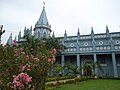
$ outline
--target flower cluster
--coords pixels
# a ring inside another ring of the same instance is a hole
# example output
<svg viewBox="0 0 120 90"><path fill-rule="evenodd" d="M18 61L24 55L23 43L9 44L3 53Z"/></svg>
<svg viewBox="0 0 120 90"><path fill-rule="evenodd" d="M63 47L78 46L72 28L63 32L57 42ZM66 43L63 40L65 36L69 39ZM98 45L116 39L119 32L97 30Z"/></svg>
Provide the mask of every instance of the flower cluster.
<svg viewBox="0 0 120 90"><path fill-rule="evenodd" d="M54 63L56 59L55 60L56 49L54 49L56 48L52 49L51 54L52 54L52 58L50 58L48 59L48 63L52 62L51 63L53 64Z"/></svg>
<svg viewBox="0 0 120 90"><path fill-rule="evenodd" d="M17 89L22 89L31 82L32 82L31 78L32 79L29 75L26 74L28 73L21 73L19 74L17 75L19 76L13 76L14 79L13 80L14 89L19 88Z"/></svg>
<svg viewBox="0 0 120 90"><path fill-rule="evenodd" d="M55 48L54 49L53 48L51 52L54 56L56 53L57 52Z"/></svg>

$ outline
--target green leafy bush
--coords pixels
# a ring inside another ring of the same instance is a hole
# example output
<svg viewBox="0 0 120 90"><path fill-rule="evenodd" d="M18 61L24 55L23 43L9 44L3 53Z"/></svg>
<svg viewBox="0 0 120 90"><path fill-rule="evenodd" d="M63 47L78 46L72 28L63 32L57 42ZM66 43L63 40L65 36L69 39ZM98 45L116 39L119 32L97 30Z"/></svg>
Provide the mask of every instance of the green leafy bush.
<svg viewBox="0 0 120 90"><path fill-rule="evenodd" d="M49 83L45 85L48 87L55 87L55 84L53 83Z"/></svg>
<svg viewBox="0 0 120 90"><path fill-rule="evenodd" d="M79 82L82 81L81 78L75 78L75 82Z"/></svg>
<svg viewBox="0 0 120 90"><path fill-rule="evenodd" d="M64 83L67 84L71 84L75 83L75 80L68 80Z"/></svg>
<svg viewBox="0 0 120 90"><path fill-rule="evenodd" d="M65 85L65 82L58 82L59 85Z"/></svg>
<svg viewBox="0 0 120 90"><path fill-rule="evenodd" d="M72 79L76 77L72 76L64 76L66 77L61 77L57 78L59 80ZM51 77L53 78L47 78L46 82L47 81L48 82L55 81L55 79L56 81L56 77Z"/></svg>
<svg viewBox="0 0 120 90"><path fill-rule="evenodd" d="M48 82L55 81L57 79L55 78L47 78L46 82L47 81Z"/></svg>

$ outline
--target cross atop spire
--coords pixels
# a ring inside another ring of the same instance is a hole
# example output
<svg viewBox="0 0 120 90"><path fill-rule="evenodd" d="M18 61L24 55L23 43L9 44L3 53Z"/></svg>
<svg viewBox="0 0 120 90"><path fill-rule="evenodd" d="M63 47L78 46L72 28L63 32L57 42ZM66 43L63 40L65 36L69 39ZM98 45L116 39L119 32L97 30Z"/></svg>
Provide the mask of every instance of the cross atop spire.
<svg viewBox="0 0 120 90"><path fill-rule="evenodd" d="M45 8L45 2L43 2L43 8Z"/></svg>

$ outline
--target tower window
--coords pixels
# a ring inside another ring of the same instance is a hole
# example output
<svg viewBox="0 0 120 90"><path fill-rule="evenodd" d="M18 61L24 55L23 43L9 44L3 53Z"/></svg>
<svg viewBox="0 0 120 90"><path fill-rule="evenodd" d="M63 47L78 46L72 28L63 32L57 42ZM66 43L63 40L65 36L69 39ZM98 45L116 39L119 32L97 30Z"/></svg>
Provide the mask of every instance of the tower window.
<svg viewBox="0 0 120 90"><path fill-rule="evenodd" d="M46 32L43 33L43 38L46 38Z"/></svg>
<svg viewBox="0 0 120 90"><path fill-rule="evenodd" d="M40 32L38 30L38 37L40 37Z"/></svg>

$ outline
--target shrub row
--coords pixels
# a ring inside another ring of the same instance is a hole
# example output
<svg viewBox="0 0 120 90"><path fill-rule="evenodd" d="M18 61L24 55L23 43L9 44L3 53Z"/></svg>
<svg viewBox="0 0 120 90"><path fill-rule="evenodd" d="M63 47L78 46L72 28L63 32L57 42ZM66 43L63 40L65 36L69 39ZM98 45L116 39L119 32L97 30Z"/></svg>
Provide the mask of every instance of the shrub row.
<svg viewBox="0 0 120 90"><path fill-rule="evenodd" d="M78 83L82 81L86 81L88 79L86 78L76 78L72 80L67 80L62 82L58 82L59 87L60 85L71 84ZM47 85L46 83L47 87L55 87L56 85L56 83L47 83Z"/></svg>
<svg viewBox="0 0 120 90"><path fill-rule="evenodd" d="M56 79L60 80L71 79L76 77L73 76L63 76L65 77L61 77L57 78L58 77L52 78L54 77L50 78L49 78L46 80L47 82L56 81Z"/></svg>
<svg viewBox="0 0 120 90"><path fill-rule="evenodd" d="M72 80L67 80L62 82L58 82L58 84L59 86L69 84L73 84L78 83L83 81L87 81L89 78L84 77L82 78L76 78ZM101 79L115 79L120 80L120 77L117 78L113 77L98 77ZM47 85L46 83L47 87L55 87L56 85L56 83L47 83ZM67 79L69 79L68 76ZM59 79L62 80L64 79ZM65 78L65 77L64 76L64 78ZM54 79L55 79L55 78L54 77Z"/></svg>
<svg viewBox="0 0 120 90"><path fill-rule="evenodd" d="M105 77L103 76L99 76L99 79L111 79L120 80L120 77L116 77L110 76Z"/></svg>

